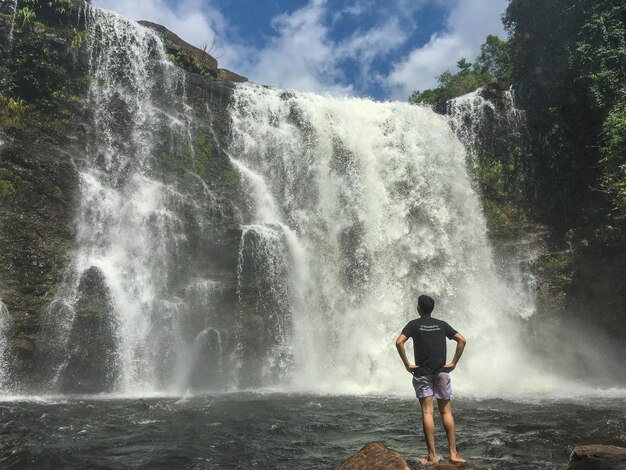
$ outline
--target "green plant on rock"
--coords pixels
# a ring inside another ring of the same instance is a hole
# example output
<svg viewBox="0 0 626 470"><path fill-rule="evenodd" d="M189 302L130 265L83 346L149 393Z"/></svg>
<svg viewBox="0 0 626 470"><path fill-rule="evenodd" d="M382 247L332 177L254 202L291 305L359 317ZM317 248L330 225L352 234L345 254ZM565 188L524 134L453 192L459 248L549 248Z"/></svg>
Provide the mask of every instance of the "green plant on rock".
<svg viewBox="0 0 626 470"><path fill-rule="evenodd" d="M75 28L72 28L74 35L73 33L72 44L71 42L73 48L80 49L87 45L89 41L89 35L87 31L80 31Z"/></svg>
<svg viewBox="0 0 626 470"><path fill-rule="evenodd" d="M208 67L200 61L194 57L183 51L179 51L175 54L168 54L168 58L173 64L182 69L189 72L198 74L209 78L213 77L213 71Z"/></svg>
<svg viewBox="0 0 626 470"><path fill-rule="evenodd" d="M195 152L194 167L197 174L205 180L210 176L211 171L211 160L213 152L212 144L208 135L204 132L200 131L194 145Z"/></svg>
<svg viewBox="0 0 626 470"><path fill-rule="evenodd" d="M4 199L10 199L14 195L16 191L15 188L11 182L7 180L1 179L0 180L0 196Z"/></svg>
<svg viewBox="0 0 626 470"><path fill-rule="evenodd" d="M35 12L40 20L46 22L60 23L68 21L70 17L70 13L75 7L75 2L71 0L22 0L21 3L28 6L29 9Z"/></svg>
<svg viewBox="0 0 626 470"><path fill-rule="evenodd" d="M61 49L44 35L29 35L17 37L13 45L13 53L9 56L4 68L0 68L0 72L4 72L0 84L0 94L5 97L2 101L3 107L7 112L4 117L14 118L20 114L24 116L43 111L49 117L67 109L73 110L80 101L80 97L86 89L88 82L82 73L76 73L66 61L66 49Z"/></svg>
<svg viewBox="0 0 626 470"><path fill-rule="evenodd" d="M7 97L0 93L0 121L4 127L21 129L23 122L23 120L29 108L25 101L19 98Z"/></svg>
<svg viewBox="0 0 626 470"><path fill-rule="evenodd" d="M21 23L22 28L28 29L32 29L33 24L36 18L36 14L35 11L28 7L23 7L17 11L16 16L16 21Z"/></svg>

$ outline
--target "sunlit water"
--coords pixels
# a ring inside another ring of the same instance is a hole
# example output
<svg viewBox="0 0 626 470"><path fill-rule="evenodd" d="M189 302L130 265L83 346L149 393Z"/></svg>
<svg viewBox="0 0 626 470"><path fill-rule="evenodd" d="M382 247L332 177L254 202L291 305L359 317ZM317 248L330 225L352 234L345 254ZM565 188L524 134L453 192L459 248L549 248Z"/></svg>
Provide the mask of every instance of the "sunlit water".
<svg viewBox="0 0 626 470"><path fill-rule="evenodd" d="M53 398L0 403L0 467L15 469L112 469L135 468L166 469L277 469L281 468L332 469L369 441L382 441L411 460L417 460L427 452L422 440L416 400L403 397L239 393L226 395L135 399ZM573 446L584 443L626 444L626 406L623 399L579 399L566 400L520 401L460 399L455 402L459 451L471 461L473 469L564 469ZM436 420L438 451L445 456L446 448L441 423Z"/></svg>

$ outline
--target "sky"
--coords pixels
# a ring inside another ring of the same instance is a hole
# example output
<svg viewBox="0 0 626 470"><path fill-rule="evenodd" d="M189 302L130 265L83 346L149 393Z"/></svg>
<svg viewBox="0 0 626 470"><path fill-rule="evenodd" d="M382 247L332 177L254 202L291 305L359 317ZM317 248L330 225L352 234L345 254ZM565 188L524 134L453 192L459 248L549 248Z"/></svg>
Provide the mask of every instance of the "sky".
<svg viewBox="0 0 626 470"><path fill-rule="evenodd" d="M447 70L455 70L458 59L464 57L473 62L488 33L506 37L501 20L508 0L93 0L96 6L117 12L131 19L152 21L164 25L188 42L196 46L215 43L212 53L219 61L219 65L249 78L253 82L283 89L292 89L339 96L364 96L382 100L390 99L407 100L412 91L436 87L436 76Z"/></svg>

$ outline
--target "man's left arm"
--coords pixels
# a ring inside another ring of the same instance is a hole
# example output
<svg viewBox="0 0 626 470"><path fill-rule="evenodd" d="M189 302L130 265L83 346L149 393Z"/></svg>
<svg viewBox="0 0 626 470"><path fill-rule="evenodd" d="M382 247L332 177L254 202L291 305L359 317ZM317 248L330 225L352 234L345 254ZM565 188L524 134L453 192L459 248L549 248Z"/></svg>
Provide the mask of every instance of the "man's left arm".
<svg viewBox="0 0 626 470"><path fill-rule="evenodd" d="M444 368L450 371L454 370L457 364L463 353L466 344L466 340L460 333L456 332L454 336L451 339L457 342L455 353L451 363L444 365Z"/></svg>

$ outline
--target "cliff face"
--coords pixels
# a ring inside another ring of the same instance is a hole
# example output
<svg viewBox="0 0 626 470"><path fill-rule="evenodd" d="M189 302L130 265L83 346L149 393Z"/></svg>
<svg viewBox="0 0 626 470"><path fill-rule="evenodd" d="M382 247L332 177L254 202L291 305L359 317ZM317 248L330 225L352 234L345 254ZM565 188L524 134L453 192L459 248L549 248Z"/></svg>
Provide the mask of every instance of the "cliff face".
<svg viewBox="0 0 626 470"><path fill-rule="evenodd" d="M521 175L528 175L532 151L523 111L514 107L512 92L496 82L467 95L451 100L436 107L437 112L448 115L454 129L469 151L469 166L482 199L484 211L491 238L501 263L520 263L524 272L531 276L539 315L553 322L572 325L572 329L592 331L599 338L609 336L617 346L624 343L626 333L623 320L626 309L626 228L622 217L599 206L589 207L582 211L585 215L572 222L565 223L562 218L547 219L526 194L526 185L531 184ZM546 206L552 205L552 201L545 201Z"/></svg>
<svg viewBox="0 0 626 470"><path fill-rule="evenodd" d="M142 149L132 148L133 136L126 130L132 109L114 96L104 102L111 121L99 121L92 81L106 79L90 77L95 51L90 45L102 31L88 26L90 12L79 2L61 11L53 1L47 10L43 5L30 18L19 3L14 22L13 2L0 3L0 164L0 297L6 341L2 361L8 372L3 384L14 390L52 390L91 392L110 390L119 379L115 371L104 374L101 362L118 353L113 346L118 326L111 317L111 294L103 278L102 267L77 268L80 218L92 216L80 208L81 187L89 183L86 169L102 162L97 149L104 148L102 127L120 134L118 145L125 146L124 131L130 145L124 150L140 156ZM185 116L184 132L171 130L178 118L158 121L165 128L156 131L152 151L140 173L170 187L180 195L176 210L179 236L184 241L170 261L187 274L177 277L174 265L172 278L162 285L173 297L200 295L189 291L194 273L220 285L213 293L215 312L202 312L196 331L203 331L203 318L210 316L214 333L206 333L197 346L215 354L215 336L229 322L236 303L236 275L239 237L238 218L239 204L238 178L223 150L229 137L230 82L218 78L217 62L201 55L195 56L177 42L178 52L169 40L167 49L175 63L189 70L182 72L183 89L177 89ZM166 113L181 114L159 96L158 83L151 99ZM234 341L226 332L219 340L225 349ZM72 304L71 322L66 307L68 302ZM72 345L69 351L58 338ZM158 32L167 37L170 33L163 28ZM184 134L184 142L175 140ZM65 322L70 330L62 331Z"/></svg>

